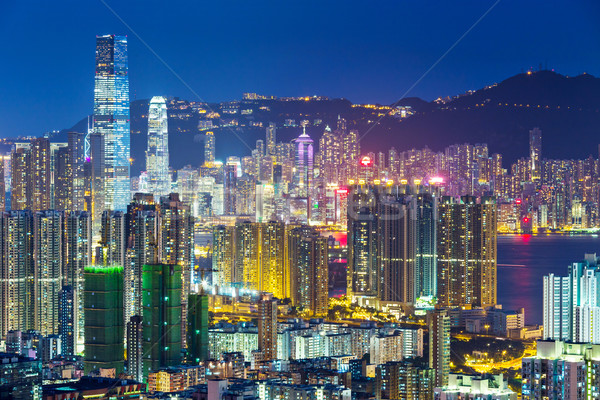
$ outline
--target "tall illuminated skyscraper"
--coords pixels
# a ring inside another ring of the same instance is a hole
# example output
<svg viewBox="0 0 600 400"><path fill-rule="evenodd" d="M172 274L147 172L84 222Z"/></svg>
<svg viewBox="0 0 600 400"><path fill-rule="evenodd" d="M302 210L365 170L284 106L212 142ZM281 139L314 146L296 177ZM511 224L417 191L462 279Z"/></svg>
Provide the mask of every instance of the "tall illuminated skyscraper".
<svg viewBox="0 0 600 400"><path fill-rule="evenodd" d="M130 156L130 121L127 36L105 35L96 37L96 59L94 101L94 132L100 135L102 140L102 170L104 185L104 209L119 211L125 211L130 199L130 182L129 178Z"/></svg>
<svg viewBox="0 0 600 400"><path fill-rule="evenodd" d="M148 139L146 157L146 169L148 176L148 186L149 192L156 196L164 196L169 194L171 185L169 171L168 125L167 109L166 100L163 96L155 96L150 100L148 119Z"/></svg>
<svg viewBox="0 0 600 400"><path fill-rule="evenodd" d="M286 284L289 279L288 275L285 271L285 225L281 222L272 221L261 224L260 241L260 290L272 293L276 298L285 298L289 296L289 291L286 291Z"/></svg>
<svg viewBox="0 0 600 400"><path fill-rule="evenodd" d="M272 360L277 358L277 300L269 293L262 293L258 302L258 312L259 316L258 321L258 339L259 349L263 354L264 360Z"/></svg>
<svg viewBox="0 0 600 400"><path fill-rule="evenodd" d="M542 173L541 169L542 153L542 131L537 127L529 131L530 165L531 175L532 181L537 181L541 179L541 175Z"/></svg>
<svg viewBox="0 0 600 400"><path fill-rule="evenodd" d="M215 137L213 131L208 131L205 136L204 165L207 166L212 166L215 160Z"/></svg>
<svg viewBox="0 0 600 400"><path fill-rule="evenodd" d="M222 225L213 226L213 244L212 267L216 272L213 276L213 285L224 286L230 286L232 282L233 276L235 255L234 238L234 227Z"/></svg>
<svg viewBox="0 0 600 400"><path fill-rule="evenodd" d="M296 149L295 154L295 168L293 176L293 186L298 197L308 197L312 188L313 172L313 155L314 157L313 141L306 132L305 127L303 127L303 133L297 138L294 141Z"/></svg>
<svg viewBox="0 0 600 400"><path fill-rule="evenodd" d="M431 311L427 316L429 331L429 367L435 370L435 385L438 387L447 385L450 371L450 318L446 310L439 309Z"/></svg>
<svg viewBox="0 0 600 400"><path fill-rule="evenodd" d="M36 138L31 141L31 149L29 173L29 181L30 189L28 195L31 196L31 212L39 211L51 209L51 148L49 138Z"/></svg>
<svg viewBox="0 0 600 400"><path fill-rule="evenodd" d="M269 125L266 130L266 145L267 143L266 154L268 156L275 156L276 152L276 124L270 121Z"/></svg>

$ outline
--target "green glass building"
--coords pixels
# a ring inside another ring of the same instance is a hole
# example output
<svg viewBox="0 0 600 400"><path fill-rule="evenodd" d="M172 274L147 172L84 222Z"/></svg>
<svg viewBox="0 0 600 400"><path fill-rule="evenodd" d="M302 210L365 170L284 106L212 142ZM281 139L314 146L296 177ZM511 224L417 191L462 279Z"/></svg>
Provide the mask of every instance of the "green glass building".
<svg viewBox="0 0 600 400"><path fill-rule="evenodd" d="M157 264L143 266L142 274L143 346L143 375L146 380L150 372L171 366L180 365L182 360L181 322L182 312L181 298L182 284L182 269L180 265Z"/></svg>
<svg viewBox="0 0 600 400"><path fill-rule="evenodd" d="M203 294L191 294L188 298L188 330L187 328L188 359L189 363L197 364L208 359L208 346L209 342L208 333L208 296Z"/></svg>
<svg viewBox="0 0 600 400"><path fill-rule="evenodd" d="M84 370L86 374L99 368L108 369L114 368L117 375L124 371L124 332L123 309L123 267L111 267L89 266L84 268L84 305L85 325Z"/></svg>

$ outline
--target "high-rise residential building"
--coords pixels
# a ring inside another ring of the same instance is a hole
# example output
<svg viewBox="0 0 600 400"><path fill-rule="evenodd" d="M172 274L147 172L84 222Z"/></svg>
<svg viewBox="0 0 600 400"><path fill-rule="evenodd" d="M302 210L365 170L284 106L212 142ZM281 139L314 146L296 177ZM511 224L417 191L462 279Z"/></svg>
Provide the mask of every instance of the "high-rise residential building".
<svg viewBox="0 0 600 400"><path fill-rule="evenodd" d="M522 396L523 400L546 399L550 400L569 399L595 399L600 398L600 368L600 345L596 344L567 342L550 340L537 341L537 354L532 357L522 358Z"/></svg>
<svg viewBox="0 0 600 400"><path fill-rule="evenodd" d="M235 260L235 252L234 233L235 229L233 226L220 225L212 227L213 237L212 269L216 272L213 275L213 285L218 285L219 287L230 286L233 281L233 276Z"/></svg>
<svg viewBox="0 0 600 400"><path fill-rule="evenodd" d="M437 210L438 200L434 194L428 193L420 193L415 198L415 226L416 230L414 235L415 249L415 263L413 277L415 302L422 298L433 298L437 296Z"/></svg>
<svg viewBox="0 0 600 400"><path fill-rule="evenodd" d="M99 245L96 249L95 263L110 266L119 266L124 267L126 264L126 248L127 244L126 237L126 214L121 211L106 211L102 213L101 233L101 237Z"/></svg>
<svg viewBox="0 0 600 400"><path fill-rule="evenodd" d="M85 270L84 277L85 281L84 288L85 335L84 358L84 369L86 374L99 369L115 369L115 376L124 371L124 333L123 310L123 266L87 266Z"/></svg>
<svg viewBox="0 0 600 400"><path fill-rule="evenodd" d="M82 349L84 336L84 313L83 309L84 305L83 295L84 289L84 268L92 264L92 238L91 234L92 224L91 218L89 213L85 211L74 211L64 214L65 226L63 247L64 253L64 266L63 281L74 290L74 320L75 342L78 348L77 354Z"/></svg>
<svg viewBox="0 0 600 400"><path fill-rule="evenodd" d="M600 301L598 295L600 291L600 269L598 265L599 258L594 254L586 254L585 259L581 262L574 263L569 266L569 273L567 277L558 277L553 274L544 277L544 302L543 306L544 316L544 337L556 340L568 340L574 342L600 344Z"/></svg>
<svg viewBox="0 0 600 400"><path fill-rule="evenodd" d="M127 366L127 373L132 376L136 381L143 381L143 326L142 317L138 315L134 315L128 320L126 327Z"/></svg>
<svg viewBox="0 0 600 400"><path fill-rule="evenodd" d="M292 302L296 307L315 316L326 316L328 308L328 248L327 239L308 227L299 227L291 230L288 234L287 250L288 256L287 265L288 263L289 278L285 280L290 282L290 291Z"/></svg>
<svg viewBox="0 0 600 400"><path fill-rule="evenodd" d="M168 124L167 107L165 98L161 96L154 96L150 101L148 117L148 139L146 157L146 171L148 175L148 188L149 192L158 197L168 195L171 190L171 184L169 170Z"/></svg>
<svg viewBox="0 0 600 400"><path fill-rule="evenodd" d="M31 197L28 191L29 189L29 173L30 155L29 146L17 146L11 153L11 210L24 210L31 209Z"/></svg>
<svg viewBox="0 0 600 400"><path fill-rule="evenodd" d="M34 310L35 322L35 327L43 336L58 334L59 319L59 294L62 287L63 261L63 214L58 211L40 211L33 214L33 231L34 245L33 249L34 271L34 290L35 306Z"/></svg>
<svg viewBox="0 0 600 400"><path fill-rule="evenodd" d="M172 366L179 365L181 361L182 337L181 338L182 312L181 296L182 288L182 267L177 264L144 265L142 282L143 288L142 300L143 308L142 322L143 326L143 374L146 379L149 372Z"/></svg>
<svg viewBox="0 0 600 400"><path fill-rule="evenodd" d="M437 250L438 279L437 284L439 304L445 306L477 305L482 307L496 305L497 295L497 217L496 202L494 198L488 197L477 198L470 196L463 196L459 200L449 197L443 197L438 207Z"/></svg>
<svg viewBox="0 0 600 400"><path fill-rule="evenodd" d="M69 183L71 199L68 203L70 207L64 211L90 211L86 206L85 201L86 191L90 191L88 187L89 182L86 183L85 174L85 164L86 160L85 149L85 134L76 132L68 132L68 158L69 176L71 180Z"/></svg>
<svg viewBox="0 0 600 400"><path fill-rule="evenodd" d="M208 331L208 303L209 299L207 295L203 294L190 294L188 302L187 334L188 354L187 358L190 363L197 365L201 362L208 359L209 338Z"/></svg>
<svg viewBox="0 0 600 400"><path fill-rule="evenodd" d="M435 386L435 369L424 367L411 362L399 361L397 362L388 362L377 366L376 371L375 398L379 400L386 399L403 399L410 400L433 399L433 390Z"/></svg>
<svg viewBox="0 0 600 400"><path fill-rule="evenodd" d="M533 181L540 181L542 174L542 131L536 127L529 131L529 153L530 171L531 177Z"/></svg>
<svg viewBox="0 0 600 400"><path fill-rule="evenodd" d="M372 206L362 206L359 199L358 207L355 209L348 208L348 253L347 294L350 296L361 296L374 297L378 295L379 281L380 273L376 263L377 257L377 220ZM353 200L349 198L348 201Z"/></svg>
<svg viewBox="0 0 600 400"><path fill-rule="evenodd" d="M103 206L104 210L125 211L130 199L129 179L130 155L130 116L127 41L127 36L107 35L96 37L96 57L93 128L95 133L101 136L103 150L102 155L102 176L104 184L103 192L104 202Z"/></svg>
<svg viewBox="0 0 600 400"><path fill-rule="evenodd" d="M268 156L275 156L276 154L276 124L272 122L270 122L268 127L266 129L266 145L267 143L266 154Z"/></svg>
<svg viewBox="0 0 600 400"><path fill-rule="evenodd" d="M72 210L72 206L73 196L72 192L73 188L72 168L70 164L70 149L65 145L60 144L57 148L54 143L51 146L52 159L51 178L51 209L63 211Z"/></svg>
<svg viewBox="0 0 600 400"><path fill-rule="evenodd" d="M34 274L33 249L32 218L30 211L9 211L1 214L1 241L3 245L1 251L3 261L0 265L0 298L1 304L0 333L4 338L9 330L23 330L34 329Z"/></svg>
<svg viewBox="0 0 600 400"><path fill-rule="evenodd" d="M187 314L187 303L192 283L192 272L194 269L193 245L194 241L194 225L192 216L190 206L180 201L178 194L172 193L168 196L161 198L160 207L160 256L159 261L164 264L177 265L181 266L181 294L182 320L186 322ZM186 339L185 324L181 324L181 339L185 348Z"/></svg>
<svg viewBox="0 0 600 400"><path fill-rule="evenodd" d="M50 142L48 138L36 138L31 140L30 153L30 163L28 176L30 188L27 195L31 196L31 206L30 208L33 212L51 209L51 155Z"/></svg>
<svg viewBox="0 0 600 400"><path fill-rule="evenodd" d="M303 127L303 132L299 137L294 140L295 150L295 158L293 178L293 186L298 197L309 197L312 186L312 182L314 173L313 168L313 158L314 156L313 141L307 133L305 127Z"/></svg>
<svg viewBox="0 0 600 400"><path fill-rule="evenodd" d="M76 314L75 310L76 304L75 298L76 298L75 292L72 286L63 286L59 294L58 317L58 334L61 340L62 352L63 355L68 356L76 354L76 341L75 320Z"/></svg>
<svg viewBox="0 0 600 400"><path fill-rule="evenodd" d="M289 279L289 275L286 271L285 264L285 224L281 222L270 221L265 223L260 224L260 232L259 247L260 251L259 272L260 277L259 290L271 293L278 298L285 298L289 297L289 291L285 290Z"/></svg>
<svg viewBox="0 0 600 400"><path fill-rule="evenodd" d="M136 193L132 202L128 207L126 222L127 252L127 267L125 271L125 320L129 321L132 316L142 314L141 300L142 296L142 274L143 266L147 264L157 264L159 257L160 225L160 214L152 194L146 194Z"/></svg>
<svg viewBox="0 0 600 400"><path fill-rule="evenodd" d="M260 290L260 223L256 223L245 221L235 225L235 252L234 250L235 259L233 277L233 282L238 282L244 284L248 289L255 290Z"/></svg>
<svg viewBox="0 0 600 400"><path fill-rule="evenodd" d="M262 353L264 360L272 360L277 358L277 300L273 298L272 294L268 293L261 293L258 303L258 348Z"/></svg>
<svg viewBox="0 0 600 400"><path fill-rule="evenodd" d="M450 371L450 318L446 310L437 309L432 311L427 315L429 332L429 367L435 370L435 387L447 385Z"/></svg>
<svg viewBox="0 0 600 400"><path fill-rule="evenodd" d="M213 131L207 131L205 135L204 154L204 165L210 167L214 164L216 151L215 146L215 137Z"/></svg>

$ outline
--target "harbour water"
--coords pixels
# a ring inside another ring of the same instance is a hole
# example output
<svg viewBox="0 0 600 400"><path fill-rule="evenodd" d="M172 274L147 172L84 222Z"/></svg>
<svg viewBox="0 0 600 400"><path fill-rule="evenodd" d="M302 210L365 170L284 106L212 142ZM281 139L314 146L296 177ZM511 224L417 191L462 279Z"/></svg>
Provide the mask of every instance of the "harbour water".
<svg viewBox="0 0 600 400"><path fill-rule="evenodd" d="M583 259L585 253L600 253L600 238L596 235L499 235L498 240L498 303L502 304L503 308L509 310L525 307L526 324L541 324L543 308L543 276L549 273L566 276L568 271L568 265Z"/></svg>

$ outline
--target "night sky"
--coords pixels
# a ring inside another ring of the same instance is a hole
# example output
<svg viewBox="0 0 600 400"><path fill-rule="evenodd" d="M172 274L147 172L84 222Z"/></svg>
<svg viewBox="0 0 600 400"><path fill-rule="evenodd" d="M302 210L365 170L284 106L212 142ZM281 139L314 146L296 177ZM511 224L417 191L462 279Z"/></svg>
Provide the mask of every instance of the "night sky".
<svg viewBox="0 0 600 400"><path fill-rule="evenodd" d="M296 1L212 1L127 1L105 0L205 101L237 100L244 91L281 96L320 95L346 98L354 102L376 102L388 104L397 100L495 1ZM197 98L99 1L21 1L1 0L0 5L0 136L39 135L48 130L68 128L92 111L95 39L96 34L127 34L129 38L129 69L132 100L158 95L177 96L192 100ZM584 71L600 77L600 3L593 1L532 1L502 0L410 94L428 100L479 88L541 64L566 75L577 75Z"/></svg>

